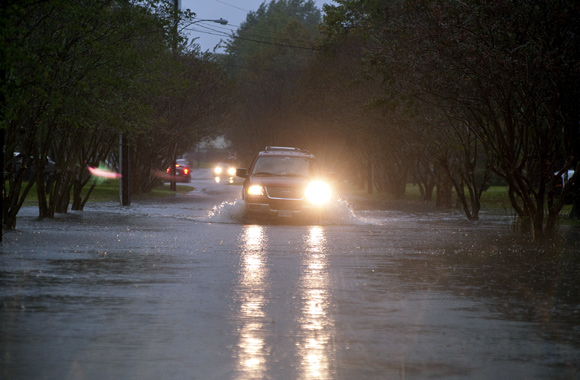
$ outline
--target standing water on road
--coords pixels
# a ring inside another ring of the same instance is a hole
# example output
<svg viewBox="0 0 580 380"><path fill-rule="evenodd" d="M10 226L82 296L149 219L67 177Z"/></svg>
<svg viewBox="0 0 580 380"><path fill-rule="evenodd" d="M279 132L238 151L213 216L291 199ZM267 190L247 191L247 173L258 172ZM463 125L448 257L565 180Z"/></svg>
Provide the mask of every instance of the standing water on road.
<svg viewBox="0 0 580 380"><path fill-rule="evenodd" d="M126 209L112 204L89 205L84 212L57 216L54 220L37 221L33 207L22 210L16 231L6 232L0 251L0 379L120 379L363 379L377 378L400 379L574 379L580 377L580 266L578 229L563 227L558 240L540 245L519 241L509 233L509 221L486 215L479 224L468 223L459 215L444 213L406 213L390 211L346 211L332 221L318 225L246 224L236 220L238 188L197 181L193 192L157 203L135 204Z"/></svg>

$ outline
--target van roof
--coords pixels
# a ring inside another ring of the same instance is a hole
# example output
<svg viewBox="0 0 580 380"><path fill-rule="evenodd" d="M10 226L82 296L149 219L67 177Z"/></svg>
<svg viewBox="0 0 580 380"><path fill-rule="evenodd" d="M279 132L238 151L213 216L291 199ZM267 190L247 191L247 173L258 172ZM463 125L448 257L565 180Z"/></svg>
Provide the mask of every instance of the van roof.
<svg viewBox="0 0 580 380"><path fill-rule="evenodd" d="M301 150L300 148L292 147L268 146L267 145L264 151L259 152L259 156L277 155L290 156L302 156L310 158L314 158L314 155L310 154L307 150Z"/></svg>

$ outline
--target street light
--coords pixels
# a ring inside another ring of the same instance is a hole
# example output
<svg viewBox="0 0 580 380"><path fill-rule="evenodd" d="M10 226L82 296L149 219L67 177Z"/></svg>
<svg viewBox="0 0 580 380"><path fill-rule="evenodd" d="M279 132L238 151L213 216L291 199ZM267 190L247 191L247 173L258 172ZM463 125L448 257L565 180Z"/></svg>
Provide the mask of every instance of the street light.
<svg viewBox="0 0 580 380"><path fill-rule="evenodd" d="M211 22L218 23L222 25L227 25L228 23L228 21L222 18L218 19L202 19L193 21L190 25L193 24L200 22Z"/></svg>

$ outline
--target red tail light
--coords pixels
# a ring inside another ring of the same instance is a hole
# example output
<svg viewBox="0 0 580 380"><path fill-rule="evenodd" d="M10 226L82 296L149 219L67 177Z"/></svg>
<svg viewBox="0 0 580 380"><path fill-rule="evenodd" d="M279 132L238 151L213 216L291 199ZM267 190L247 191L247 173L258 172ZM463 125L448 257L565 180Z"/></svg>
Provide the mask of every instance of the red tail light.
<svg viewBox="0 0 580 380"><path fill-rule="evenodd" d="M189 169L188 168L184 168L183 171L185 175L189 174Z"/></svg>

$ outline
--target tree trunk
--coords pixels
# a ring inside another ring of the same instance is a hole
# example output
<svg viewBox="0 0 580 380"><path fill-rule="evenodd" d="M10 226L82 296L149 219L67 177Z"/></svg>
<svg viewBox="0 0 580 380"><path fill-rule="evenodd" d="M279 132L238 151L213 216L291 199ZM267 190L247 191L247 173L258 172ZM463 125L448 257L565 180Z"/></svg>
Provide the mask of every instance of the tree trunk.
<svg viewBox="0 0 580 380"><path fill-rule="evenodd" d="M82 211L82 188L83 188L82 184L76 181L73 185L72 194L72 199L71 210L80 211Z"/></svg>
<svg viewBox="0 0 580 380"><path fill-rule="evenodd" d="M448 209L452 208L452 187L447 184L437 184L436 206L439 207Z"/></svg>
<svg viewBox="0 0 580 380"><path fill-rule="evenodd" d="M424 196L423 200L427 201L431 201L433 198L433 193L435 186L434 182L430 181L431 182L425 182L424 185Z"/></svg>
<svg viewBox="0 0 580 380"><path fill-rule="evenodd" d="M436 202L437 207L445 208L449 209L452 208L452 186L451 182L447 179L443 179L435 186L437 187Z"/></svg>
<svg viewBox="0 0 580 380"><path fill-rule="evenodd" d="M45 187L44 168L40 168L37 166L36 178L35 182L37 187L37 196L39 212L39 218L50 217L52 216L49 209L47 200L47 196Z"/></svg>
<svg viewBox="0 0 580 380"><path fill-rule="evenodd" d="M580 219L580 192L578 189L580 186L576 185L575 185L573 190L573 194L572 207L569 217L572 219Z"/></svg>
<svg viewBox="0 0 580 380"><path fill-rule="evenodd" d="M369 194L373 194L374 179L373 178L373 165L372 160L369 159L367 169L367 193Z"/></svg>

